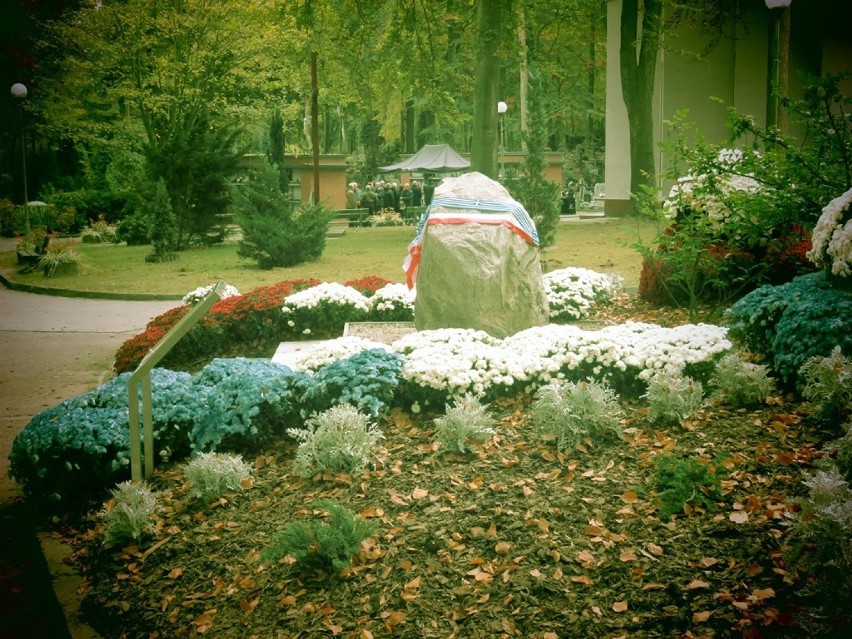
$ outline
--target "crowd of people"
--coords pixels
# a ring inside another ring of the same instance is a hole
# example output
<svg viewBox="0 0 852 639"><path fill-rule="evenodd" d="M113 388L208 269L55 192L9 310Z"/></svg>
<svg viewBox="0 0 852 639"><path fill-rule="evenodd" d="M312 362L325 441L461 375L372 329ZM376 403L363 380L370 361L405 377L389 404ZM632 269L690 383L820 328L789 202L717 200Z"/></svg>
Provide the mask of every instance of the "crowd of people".
<svg viewBox="0 0 852 639"><path fill-rule="evenodd" d="M362 189L356 181L348 184L346 192L346 209L368 209L368 215L373 215L385 209L390 209L405 217L406 210L410 207L428 206L431 202L435 186L433 182L427 179L423 185L417 180L402 184L380 180L367 183Z"/></svg>

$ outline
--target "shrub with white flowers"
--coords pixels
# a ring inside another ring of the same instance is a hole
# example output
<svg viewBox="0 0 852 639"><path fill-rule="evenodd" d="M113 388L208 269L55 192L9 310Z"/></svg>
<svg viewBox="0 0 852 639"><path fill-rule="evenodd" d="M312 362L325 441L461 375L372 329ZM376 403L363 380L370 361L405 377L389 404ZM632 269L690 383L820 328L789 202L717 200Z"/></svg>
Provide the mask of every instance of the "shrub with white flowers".
<svg viewBox="0 0 852 639"><path fill-rule="evenodd" d="M412 321L414 316L414 305L416 293L414 289L410 289L404 284L396 284L392 283L378 289L370 299L370 307L369 316L372 321Z"/></svg>
<svg viewBox="0 0 852 639"><path fill-rule="evenodd" d="M555 321L570 321L587 317L591 308L594 304L610 301L622 291L623 279L618 276L608 275L584 268L570 267L546 273L543 278L544 287L548 301L550 318Z"/></svg>
<svg viewBox="0 0 852 639"><path fill-rule="evenodd" d="M380 348L390 350L388 345L357 336L345 336L334 339L323 341L312 348L301 352L297 355L293 362L295 369L311 374L323 367L335 361L346 358L366 350Z"/></svg>
<svg viewBox="0 0 852 639"><path fill-rule="evenodd" d="M198 304L201 300L215 288L216 284L212 284L199 287L188 293L182 298L183 303L190 306ZM229 284L225 284L224 289L221 295L220 299L242 295L237 288Z"/></svg>
<svg viewBox="0 0 852 639"><path fill-rule="evenodd" d="M707 173L692 173L682 177L673 185L663 206L666 217L676 218L678 213L689 212L704 214L713 223L723 223L737 213L737 206L732 206L738 198L753 196L760 191L762 185L750 176L726 173L722 175L712 170ZM738 149L723 149L718 153L717 163L728 170L734 170L743 160L743 151Z"/></svg>
<svg viewBox="0 0 852 639"><path fill-rule="evenodd" d="M826 268L835 276L847 278L852 277L852 188L825 206L812 235L812 249L806 254L816 265Z"/></svg>
<svg viewBox="0 0 852 639"><path fill-rule="evenodd" d="M295 332L307 335L315 332L320 335L327 334L338 334L343 326L348 322L365 321L370 308L369 299L354 288L333 282L328 282L300 291L285 298L282 310L287 319L287 325Z"/></svg>

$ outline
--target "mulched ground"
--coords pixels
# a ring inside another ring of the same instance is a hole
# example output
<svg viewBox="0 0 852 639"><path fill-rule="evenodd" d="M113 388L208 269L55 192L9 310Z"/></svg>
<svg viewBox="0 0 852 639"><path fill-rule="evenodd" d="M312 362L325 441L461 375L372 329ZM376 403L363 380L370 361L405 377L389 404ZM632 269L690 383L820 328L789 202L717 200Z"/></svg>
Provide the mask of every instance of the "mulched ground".
<svg viewBox="0 0 852 639"><path fill-rule="evenodd" d="M782 637L847 636L846 620L821 620L795 596L798 582L781 551L805 474L821 454L805 411L781 396L754 410L707 409L695 420L665 431L650 423L641 402L625 402L624 441L599 446L590 441L563 453L529 426L528 399L519 396L493 406L498 432L470 456L440 455L432 444L432 420L394 410L382 425L386 437L378 466L356 477L332 473L308 481L290 472L295 445L285 442L247 459L255 469L252 488L209 505L190 502L179 470L160 471L152 482L163 502L159 536L138 547L105 549L100 524L94 516L63 532L76 548L75 560L88 579L82 589L87 620L106 637L188 637L203 634L225 638L273 637L420 638ZM320 499L332 499L379 526L350 568L335 576L303 570L291 561L270 562L261 557L275 533L290 521L321 517L310 505ZM663 453L698 460L721 477L722 498L703 508L694 499L672 520L661 518L654 480L655 459ZM683 320L675 310L655 311L626 295L591 318L598 322L618 322L626 318L672 325Z"/></svg>

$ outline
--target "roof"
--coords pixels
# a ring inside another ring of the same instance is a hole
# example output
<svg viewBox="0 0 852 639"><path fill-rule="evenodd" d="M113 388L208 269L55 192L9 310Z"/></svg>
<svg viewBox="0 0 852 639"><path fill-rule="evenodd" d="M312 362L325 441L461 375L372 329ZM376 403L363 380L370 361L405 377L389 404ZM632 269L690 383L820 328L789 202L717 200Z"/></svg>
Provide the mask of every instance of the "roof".
<svg viewBox="0 0 852 639"><path fill-rule="evenodd" d="M403 161L387 166L379 167L379 172L387 172L405 170L421 170L441 172L464 170L470 168L470 162L461 157L454 149L447 144L439 144L437 145L425 145L416 153Z"/></svg>

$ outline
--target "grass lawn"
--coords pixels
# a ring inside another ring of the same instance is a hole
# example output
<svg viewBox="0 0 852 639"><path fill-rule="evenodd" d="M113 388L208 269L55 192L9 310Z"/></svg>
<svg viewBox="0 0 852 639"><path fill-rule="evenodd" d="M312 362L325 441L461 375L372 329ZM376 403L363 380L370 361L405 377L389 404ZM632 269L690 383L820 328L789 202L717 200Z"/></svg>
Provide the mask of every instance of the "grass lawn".
<svg viewBox="0 0 852 639"><path fill-rule="evenodd" d="M178 296L221 279L245 292L257 287L282 281L310 277L341 283L367 275L378 275L396 282L405 281L401 266L413 235L413 227L387 227L366 229L349 229L343 237L327 239L325 252L319 261L290 268L258 269L255 262L237 256L237 242L230 241L218 246L185 250L175 262L148 264L143 258L152 251L150 246L132 247L113 245L78 244L80 252L85 256L85 263L78 275L45 277L41 271L25 274L17 273L15 251L0 252L0 267L11 281L22 284L87 291L138 293ZM638 241L650 242L656 231L651 222L629 218L610 218L601 220L562 222L559 227L555 245L541 252L545 270L576 266L623 275L627 289L635 289L638 285L642 257L629 245Z"/></svg>

